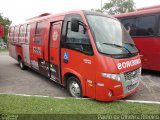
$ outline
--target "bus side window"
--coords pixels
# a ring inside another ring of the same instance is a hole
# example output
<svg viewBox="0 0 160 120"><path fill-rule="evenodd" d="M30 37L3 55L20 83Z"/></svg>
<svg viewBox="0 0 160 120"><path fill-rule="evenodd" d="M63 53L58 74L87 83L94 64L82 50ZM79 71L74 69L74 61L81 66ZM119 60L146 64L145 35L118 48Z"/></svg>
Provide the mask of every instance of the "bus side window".
<svg viewBox="0 0 160 120"><path fill-rule="evenodd" d="M122 23L128 32L131 36L135 36L136 34L136 20L134 17L133 19L129 18L131 19L126 19L122 20Z"/></svg>
<svg viewBox="0 0 160 120"><path fill-rule="evenodd" d="M9 31L9 41L12 42L13 42L14 32L15 27L11 27Z"/></svg>
<svg viewBox="0 0 160 120"><path fill-rule="evenodd" d="M136 37L137 36L153 36L155 33L155 22L156 24L155 16L151 15L153 16L148 16L140 17L136 20L138 20L137 25Z"/></svg>
<svg viewBox="0 0 160 120"><path fill-rule="evenodd" d="M26 23L24 26L23 24L20 28L19 43L20 42L21 43L25 43L25 39L26 27Z"/></svg>
<svg viewBox="0 0 160 120"><path fill-rule="evenodd" d="M158 36L160 36L160 16L159 14L158 21Z"/></svg>
<svg viewBox="0 0 160 120"><path fill-rule="evenodd" d="M18 42L20 29L19 30L20 26L16 26L14 31L14 35L13 42Z"/></svg>
<svg viewBox="0 0 160 120"><path fill-rule="evenodd" d="M71 31L71 22L68 22L67 27L67 34L65 43L65 47L67 47L67 48L82 52L83 53L90 55L94 54L93 53L92 47L90 41L89 37L87 32L84 33L84 29L82 25L79 25L79 32L75 32Z"/></svg>
<svg viewBox="0 0 160 120"><path fill-rule="evenodd" d="M43 32L42 34L43 30L42 22L38 22L36 26L35 36L34 43L37 44L41 44L42 40L42 36Z"/></svg>
<svg viewBox="0 0 160 120"><path fill-rule="evenodd" d="M30 39L30 35L31 25L29 23L26 28L25 41L26 44L29 44Z"/></svg>

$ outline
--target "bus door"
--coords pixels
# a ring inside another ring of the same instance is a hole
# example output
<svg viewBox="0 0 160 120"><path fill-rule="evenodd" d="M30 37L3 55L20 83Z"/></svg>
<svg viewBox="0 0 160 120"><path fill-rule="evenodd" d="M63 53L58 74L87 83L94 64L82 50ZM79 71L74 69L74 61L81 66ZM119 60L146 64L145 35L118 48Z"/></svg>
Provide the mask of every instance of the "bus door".
<svg viewBox="0 0 160 120"><path fill-rule="evenodd" d="M46 69L47 67L45 66L47 66L45 61L44 60L44 35L47 34L44 30L45 25L44 22L36 22L38 23L33 23L31 26L31 31L30 35L31 33L30 48L30 57L31 67L37 71L38 71L44 75L46 75L46 72L44 72L48 69Z"/></svg>
<svg viewBox="0 0 160 120"><path fill-rule="evenodd" d="M30 25L27 25L23 28L27 30L25 31L22 30L21 36L22 34L21 40L23 41L20 41L26 44L22 44L23 56L25 64L28 64L26 65L30 66L30 52L29 48L30 38ZM26 27L28 28L25 28Z"/></svg>
<svg viewBox="0 0 160 120"><path fill-rule="evenodd" d="M62 23L60 20L59 22L55 22L51 24L50 34L49 47L49 67L50 79L57 82L60 82L60 56L59 58L60 54L60 43L61 29Z"/></svg>
<svg viewBox="0 0 160 120"><path fill-rule="evenodd" d="M91 97L91 98L95 98L95 73L96 69L92 46L90 42L90 37L89 39L88 31L83 32L85 30L83 26L79 24L79 28L78 32L75 32L71 30L71 19L74 18L83 21L81 16L77 14L69 14L71 15L66 15L65 18L63 25L63 29L62 33L64 37L62 38L63 40L61 52L61 59L62 75L64 71L62 70L72 70L72 72L76 72L73 74L77 73L76 75L80 74L78 75L79 79L81 79L81 86L84 91L85 88L85 95ZM81 76L83 77L80 78L80 75Z"/></svg>

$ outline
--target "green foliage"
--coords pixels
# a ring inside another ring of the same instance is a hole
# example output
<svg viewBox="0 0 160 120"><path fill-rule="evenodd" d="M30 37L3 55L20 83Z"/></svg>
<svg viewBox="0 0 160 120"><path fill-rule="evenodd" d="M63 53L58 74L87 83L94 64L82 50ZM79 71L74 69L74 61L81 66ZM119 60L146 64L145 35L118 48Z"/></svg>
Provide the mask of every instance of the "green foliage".
<svg viewBox="0 0 160 120"><path fill-rule="evenodd" d="M4 17L3 18L2 13L0 13L0 23L4 26L4 30L5 34L3 38L1 38L5 41L3 42L7 42L8 38L8 30L11 23L11 20L10 22L9 18Z"/></svg>
<svg viewBox="0 0 160 120"><path fill-rule="evenodd" d="M0 47L0 52L7 52L9 50L5 48L6 49L1 49Z"/></svg>
<svg viewBox="0 0 160 120"><path fill-rule="evenodd" d="M103 9L104 12L106 12L111 15L122 13L131 12L133 12L135 8L135 2L134 4L133 0L110 0L109 2L104 4Z"/></svg>
<svg viewBox="0 0 160 120"><path fill-rule="evenodd" d="M103 11L99 9L97 9L96 12L98 12L102 13Z"/></svg>

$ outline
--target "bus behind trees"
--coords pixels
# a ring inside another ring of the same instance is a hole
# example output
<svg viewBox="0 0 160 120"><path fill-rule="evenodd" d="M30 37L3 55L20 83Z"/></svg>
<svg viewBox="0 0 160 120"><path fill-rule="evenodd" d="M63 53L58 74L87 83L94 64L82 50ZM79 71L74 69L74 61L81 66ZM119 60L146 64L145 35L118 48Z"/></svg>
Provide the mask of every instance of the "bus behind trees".
<svg viewBox="0 0 160 120"><path fill-rule="evenodd" d="M143 69L146 69L160 71L160 31L160 5L156 5L158 6L146 7L148 8L137 9L137 11L123 14L115 15L114 17L118 18L125 27L129 32L133 39L139 51L142 56L142 65Z"/></svg>
<svg viewBox="0 0 160 120"><path fill-rule="evenodd" d="M44 14L30 19L23 24L11 26L9 30L9 52L10 56L16 59L19 63L20 68L23 70L26 66L38 72L43 75L67 88L70 95L74 97L81 97L86 96L97 100L104 101L111 101L123 98L130 95L136 91L138 87L141 71L141 62L140 57L138 51L133 42L131 38L121 23L116 19L110 16L94 12L86 11L73 11L56 15Z"/></svg>

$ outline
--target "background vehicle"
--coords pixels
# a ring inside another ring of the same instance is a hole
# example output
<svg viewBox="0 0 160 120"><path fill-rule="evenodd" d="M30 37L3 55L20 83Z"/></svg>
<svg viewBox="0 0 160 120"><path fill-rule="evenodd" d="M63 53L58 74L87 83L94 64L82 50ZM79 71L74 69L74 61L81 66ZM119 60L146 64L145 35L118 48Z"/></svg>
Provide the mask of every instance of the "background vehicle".
<svg viewBox="0 0 160 120"><path fill-rule="evenodd" d="M0 38L4 36L4 28L0 23Z"/></svg>
<svg viewBox="0 0 160 120"><path fill-rule="evenodd" d="M116 15L114 17L118 18L120 20L127 30L130 29L130 34L132 37L134 41L142 56L142 68L145 69L160 71L160 49L160 5L156 6L155 6L139 9L135 12L128 13Z"/></svg>
<svg viewBox="0 0 160 120"><path fill-rule="evenodd" d="M74 11L56 15L43 14L41 15L30 19L24 24L13 26L10 27L9 34L9 49L10 55L14 58L19 61L19 65L22 70L27 66L46 76L50 79L68 88L68 90L71 96L75 97L79 97L86 96L97 100L106 101L110 101L122 98L131 94L135 92L139 84L139 80L141 71L141 61L139 56L138 51L130 37L121 24L117 19L98 13L87 11Z"/></svg>

